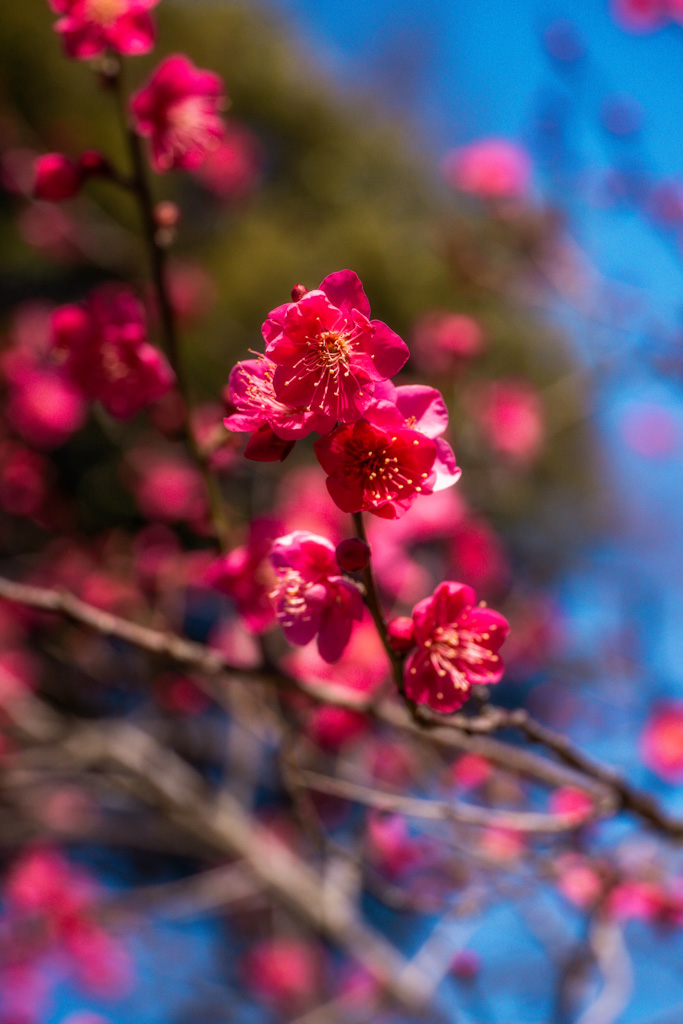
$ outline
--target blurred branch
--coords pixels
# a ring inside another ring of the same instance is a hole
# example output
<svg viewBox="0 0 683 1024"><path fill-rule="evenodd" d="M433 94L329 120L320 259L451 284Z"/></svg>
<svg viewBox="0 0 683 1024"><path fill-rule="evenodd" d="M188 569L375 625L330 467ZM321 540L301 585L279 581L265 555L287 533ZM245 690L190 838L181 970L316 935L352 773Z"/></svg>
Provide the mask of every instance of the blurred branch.
<svg viewBox="0 0 683 1024"><path fill-rule="evenodd" d="M9 702L5 709L14 733L25 742L58 744L65 755L81 767L97 770L109 769L112 781L142 801L157 808L181 830L210 845L221 855L240 859L258 883L323 936L360 962L392 999L411 1010L423 1009L429 992L428 980L413 976L404 980L405 960L393 946L360 919L357 909L339 889L333 889L319 874L252 817L226 790L212 793L202 777L183 760L136 726L116 721L94 724L68 720L37 699L28 695Z"/></svg>
<svg viewBox="0 0 683 1024"><path fill-rule="evenodd" d="M297 680L278 670L246 669L236 667L221 653L173 634L152 629L100 610L64 591L25 585L0 577L0 597L25 606L56 613L105 635L118 638L148 652L164 656L210 675L228 673L243 679L259 680L267 684L297 688L317 702L364 711L383 722L439 745L477 751L503 767L545 781L551 785L578 785L586 789L599 804L599 815L606 816L622 810L636 814L658 831L675 838L683 838L683 821L667 814L651 796L633 786L614 769L590 758L573 745L569 739L534 720L524 709L508 710L491 706L474 719L461 714L439 719L423 716L418 723L401 707L390 701L374 705L343 688L312 684ZM563 774L563 769L553 762L536 756L509 743L494 740L485 735L505 728L517 728L531 741L554 753L565 767L573 770L571 775Z"/></svg>

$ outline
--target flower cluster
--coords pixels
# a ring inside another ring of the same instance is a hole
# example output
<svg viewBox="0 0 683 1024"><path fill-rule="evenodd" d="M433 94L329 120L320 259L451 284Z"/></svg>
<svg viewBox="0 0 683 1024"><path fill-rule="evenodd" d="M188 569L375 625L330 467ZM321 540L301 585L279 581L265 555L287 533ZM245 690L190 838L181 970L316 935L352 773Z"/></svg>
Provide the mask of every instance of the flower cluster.
<svg viewBox="0 0 683 1024"><path fill-rule="evenodd" d="M447 407L438 389L420 385L395 385L391 379L408 359L406 344L381 321L371 320L368 300L357 274L345 269L327 276L316 290L294 287L291 301L273 310L264 324L265 353L237 364L231 373L225 397L231 411L224 422L229 430L252 433L244 453L248 458L265 461L285 458L297 440L317 430L321 435L313 446L332 500L345 513L369 512L381 519L399 520L423 496L447 489L461 477L453 451L443 436L449 424ZM447 582L415 607L412 619L404 616L391 622L384 639L399 660L408 654L403 688L406 698L448 713L464 703L473 685L499 682L503 672L499 649L509 629L503 616L477 605L473 590L464 584ZM302 647L316 637L319 654L326 663L339 660L363 611L360 589L344 574L370 573L370 549L362 539L345 539L335 548L331 541L301 528L274 541L269 559L278 579L270 595L275 614L289 642ZM263 607L263 588L255 583L264 552L255 550L258 562L251 562L247 549L237 549L211 569L212 583L233 597L243 617L262 630L269 619L253 616L254 609Z"/></svg>
<svg viewBox="0 0 683 1024"><path fill-rule="evenodd" d="M69 305L58 308L52 315L52 346L55 360L87 399L100 402L114 418L128 419L165 394L173 384L174 375L164 356L148 341L145 311L141 303L129 288L116 284L103 286L93 291L85 305Z"/></svg>

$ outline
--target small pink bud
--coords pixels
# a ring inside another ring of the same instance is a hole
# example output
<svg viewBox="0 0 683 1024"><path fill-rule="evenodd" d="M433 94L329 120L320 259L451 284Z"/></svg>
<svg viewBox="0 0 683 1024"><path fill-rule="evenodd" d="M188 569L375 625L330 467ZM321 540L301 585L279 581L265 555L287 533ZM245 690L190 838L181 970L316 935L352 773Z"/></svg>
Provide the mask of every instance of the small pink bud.
<svg viewBox="0 0 683 1024"><path fill-rule="evenodd" d="M108 176L111 172L111 168L109 163L105 157L97 150L86 150L81 155L78 163L83 176Z"/></svg>
<svg viewBox="0 0 683 1024"><path fill-rule="evenodd" d="M370 548L364 541L358 538L350 538L340 542L336 549L336 555L337 561L341 569L346 572L354 572L365 569L369 565L370 557Z"/></svg>
<svg viewBox="0 0 683 1024"><path fill-rule="evenodd" d="M398 653L405 653L411 650L415 643L414 638L414 623L412 618L405 616L399 616L391 621L388 625L387 632L389 643L393 650Z"/></svg>
<svg viewBox="0 0 683 1024"><path fill-rule="evenodd" d="M158 227L165 229L173 229L178 225L180 218L180 210L176 203L169 201L164 201L157 204L155 208L155 219Z"/></svg>
<svg viewBox="0 0 683 1024"><path fill-rule="evenodd" d="M51 202L60 202L71 198L78 194L82 184L83 176L80 166L68 157L59 153L50 153L42 156L37 159L34 166L34 180L33 193L35 198Z"/></svg>
<svg viewBox="0 0 683 1024"><path fill-rule="evenodd" d="M471 981L476 977L480 970L481 965L479 956L473 950L463 949L456 954L451 964L450 972L453 976L462 981Z"/></svg>
<svg viewBox="0 0 683 1024"><path fill-rule="evenodd" d="M293 302L297 302L307 293L308 289L302 284L296 284L292 289L291 293L291 297Z"/></svg>

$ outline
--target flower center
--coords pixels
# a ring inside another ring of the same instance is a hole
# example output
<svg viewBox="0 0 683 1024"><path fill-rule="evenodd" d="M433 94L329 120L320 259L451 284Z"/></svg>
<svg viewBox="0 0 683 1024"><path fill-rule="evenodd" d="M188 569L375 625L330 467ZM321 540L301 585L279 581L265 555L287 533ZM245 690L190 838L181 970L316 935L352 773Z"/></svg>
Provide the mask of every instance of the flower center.
<svg viewBox="0 0 683 1024"><path fill-rule="evenodd" d="M124 5L124 0L87 0L86 7L86 11L89 18L100 26L106 27L112 24L123 13Z"/></svg>
<svg viewBox="0 0 683 1024"><path fill-rule="evenodd" d="M168 112L169 142L175 153L183 154L196 148L208 149L212 141L218 139L222 130L222 123L210 101L205 96L190 96L172 105Z"/></svg>
<svg viewBox="0 0 683 1024"><path fill-rule="evenodd" d="M307 606L305 595L310 586L296 569L289 568L279 571L278 582L269 596L279 605L279 612L278 616L283 627L292 627L296 621L308 621Z"/></svg>
<svg viewBox="0 0 683 1024"><path fill-rule="evenodd" d="M376 502L384 502L396 499L402 491L407 491L406 497L416 491L421 492L421 484L429 475L425 472L419 472L402 464L392 445L396 438L379 443L372 449L365 447L366 437L354 440L348 447L346 469L349 477L358 480L371 499Z"/></svg>

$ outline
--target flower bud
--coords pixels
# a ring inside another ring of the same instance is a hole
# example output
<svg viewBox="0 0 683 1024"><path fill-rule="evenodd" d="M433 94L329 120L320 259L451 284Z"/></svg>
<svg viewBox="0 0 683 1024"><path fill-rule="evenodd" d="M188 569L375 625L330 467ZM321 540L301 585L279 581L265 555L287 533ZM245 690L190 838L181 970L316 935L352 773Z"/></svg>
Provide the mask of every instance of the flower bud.
<svg viewBox="0 0 683 1024"><path fill-rule="evenodd" d="M471 950L465 949L461 949L454 957L450 968L450 972L453 976L462 981L472 981L479 973L481 966L480 959L477 953Z"/></svg>
<svg viewBox="0 0 683 1024"><path fill-rule="evenodd" d="M302 284L296 284L292 289L291 293L291 297L293 302L297 302L307 293L308 289Z"/></svg>
<svg viewBox="0 0 683 1024"><path fill-rule="evenodd" d="M341 569L346 572L354 572L362 570L368 566L370 559L370 548L363 540L353 537L340 542L336 549L336 555L337 561Z"/></svg>
<svg viewBox="0 0 683 1024"><path fill-rule="evenodd" d="M98 150L86 150L81 155L78 162L81 172L83 176L91 177L100 176L105 177L111 174L111 166L105 157Z"/></svg>
<svg viewBox="0 0 683 1024"><path fill-rule="evenodd" d="M414 638L414 623L412 618L405 616L400 616L390 621L387 627L387 633L389 644L396 653L406 653L411 650L415 643Z"/></svg>
<svg viewBox="0 0 683 1024"><path fill-rule="evenodd" d="M78 194L82 185L83 177L82 171L79 165L68 157L59 153L52 153L41 156L36 160L34 168L34 180L33 193L35 198L51 202L60 202L71 198Z"/></svg>

